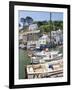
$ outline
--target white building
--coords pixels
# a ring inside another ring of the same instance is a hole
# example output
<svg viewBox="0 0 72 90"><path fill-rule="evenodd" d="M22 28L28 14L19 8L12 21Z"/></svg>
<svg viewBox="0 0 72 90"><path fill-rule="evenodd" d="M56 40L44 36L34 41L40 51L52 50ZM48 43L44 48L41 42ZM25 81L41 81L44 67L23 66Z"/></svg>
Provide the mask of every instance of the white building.
<svg viewBox="0 0 72 90"><path fill-rule="evenodd" d="M50 38L47 36L49 35L43 34L43 36L39 38L38 42L37 40L36 48L39 48L41 44L42 45L46 45L49 41L50 43Z"/></svg>
<svg viewBox="0 0 72 90"><path fill-rule="evenodd" d="M51 37L54 41L56 44L57 44L63 40L63 37L62 30L58 29L60 30L52 31L51 32Z"/></svg>
<svg viewBox="0 0 72 90"><path fill-rule="evenodd" d="M39 38L39 41L37 41L41 44L47 44L45 43L50 42L50 40L48 36L49 35L43 34L43 36Z"/></svg>
<svg viewBox="0 0 72 90"><path fill-rule="evenodd" d="M57 35L61 35L62 34L62 30L58 29L60 30L52 31L51 30L51 35L52 37L56 37Z"/></svg>
<svg viewBox="0 0 72 90"><path fill-rule="evenodd" d="M29 26L29 30L37 30L38 29L38 25L36 24L32 24Z"/></svg>

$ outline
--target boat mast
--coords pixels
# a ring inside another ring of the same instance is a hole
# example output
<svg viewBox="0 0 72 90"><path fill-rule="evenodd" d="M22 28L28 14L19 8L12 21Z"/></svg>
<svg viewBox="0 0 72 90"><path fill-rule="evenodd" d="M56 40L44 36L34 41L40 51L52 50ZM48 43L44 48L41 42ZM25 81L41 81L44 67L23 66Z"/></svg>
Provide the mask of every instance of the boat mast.
<svg viewBox="0 0 72 90"><path fill-rule="evenodd" d="M51 19L52 13L50 11L50 43L51 41L51 28L52 30L51 26L52 22L51 24Z"/></svg>

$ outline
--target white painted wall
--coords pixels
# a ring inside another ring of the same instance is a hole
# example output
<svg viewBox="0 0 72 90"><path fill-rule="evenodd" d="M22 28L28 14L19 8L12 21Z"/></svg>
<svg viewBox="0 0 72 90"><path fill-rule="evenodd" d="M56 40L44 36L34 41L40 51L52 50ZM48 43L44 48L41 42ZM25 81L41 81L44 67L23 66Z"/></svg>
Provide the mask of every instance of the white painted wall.
<svg viewBox="0 0 72 90"><path fill-rule="evenodd" d="M37 24L32 24L29 26L29 30L37 30L38 28Z"/></svg>
<svg viewBox="0 0 72 90"><path fill-rule="evenodd" d="M9 76L9 0L0 0L0 90L8 90L8 83L9 81L8 82L9 78L8 80ZM44 2L60 4L70 4L71 6L71 16L72 14L72 0L15 0L18 1L27 1L32 2L30 1L36 2L40 2L44 3ZM52 87L48 87L36 88L32 88L22 89L25 90L41 90L39 89L44 90L44 89L47 90L72 90L72 85L68 86L59 86L55 87L57 86ZM71 63L71 69L72 67L72 61ZM72 17L71 19L71 24L72 22ZM71 46L72 46L72 42L71 41ZM71 34L71 39L72 37L72 36ZM71 52L72 50L72 49L71 47ZM71 30L71 32L72 35L72 32ZM72 27L70 28L72 29ZM72 75L72 72L71 73Z"/></svg>

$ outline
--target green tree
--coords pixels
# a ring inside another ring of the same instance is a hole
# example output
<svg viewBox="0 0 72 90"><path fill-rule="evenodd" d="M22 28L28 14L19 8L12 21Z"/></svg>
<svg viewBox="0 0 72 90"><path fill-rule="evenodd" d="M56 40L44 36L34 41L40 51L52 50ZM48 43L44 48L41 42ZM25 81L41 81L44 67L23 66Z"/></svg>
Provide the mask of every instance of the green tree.
<svg viewBox="0 0 72 90"><path fill-rule="evenodd" d="M25 20L22 16L22 18L20 18L20 20L23 24L23 28L26 22L26 18Z"/></svg>
<svg viewBox="0 0 72 90"><path fill-rule="evenodd" d="M26 19L26 21L28 24L29 25L33 23L33 19L31 17L27 16Z"/></svg>
<svg viewBox="0 0 72 90"><path fill-rule="evenodd" d="M53 24L55 28L55 30L61 29L62 31L63 29L63 21L54 21Z"/></svg>
<svg viewBox="0 0 72 90"><path fill-rule="evenodd" d="M53 29L52 25L41 25L39 29L42 31L40 32L44 32L43 33L45 32L48 33L49 32Z"/></svg>
<svg viewBox="0 0 72 90"><path fill-rule="evenodd" d="M45 21L38 21L36 22L38 26L39 28L41 25L45 25L49 22Z"/></svg>

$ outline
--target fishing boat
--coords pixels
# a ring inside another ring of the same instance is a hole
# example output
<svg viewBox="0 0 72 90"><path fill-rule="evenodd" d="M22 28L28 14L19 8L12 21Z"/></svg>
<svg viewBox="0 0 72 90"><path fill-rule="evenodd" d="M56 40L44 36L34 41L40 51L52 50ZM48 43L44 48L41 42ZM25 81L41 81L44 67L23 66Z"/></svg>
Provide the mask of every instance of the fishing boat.
<svg viewBox="0 0 72 90"><path fill-rule="evenodd" d="M29 65L28 64L26 68L27 72L27 75L28 79L36 78L40 78L53 77L62 77L63 75L63 60L62 59L58 61L48 62L41 64Z"/></svg>
<svg viewBox="0 0 72 90"><path fill-rule="evenodd" d="M37 63L43 63L47 61L49 61L58 60L62 58L62 53L59 53L59 51L40 51L42 52L38 52L34 53L34 55L35 56L31 57L31 63L34 63L32 64Z"/></svg>
<svg viewBox="0 0 72 90"><path fill-rule="evenodd" d="M52 52L48 52L46 56L41 59L40 61L44 60L45 62L45 60L48 61L60 59L62 57L62 53L58 54L60 53L57 51L50 51Z"/></svg>

